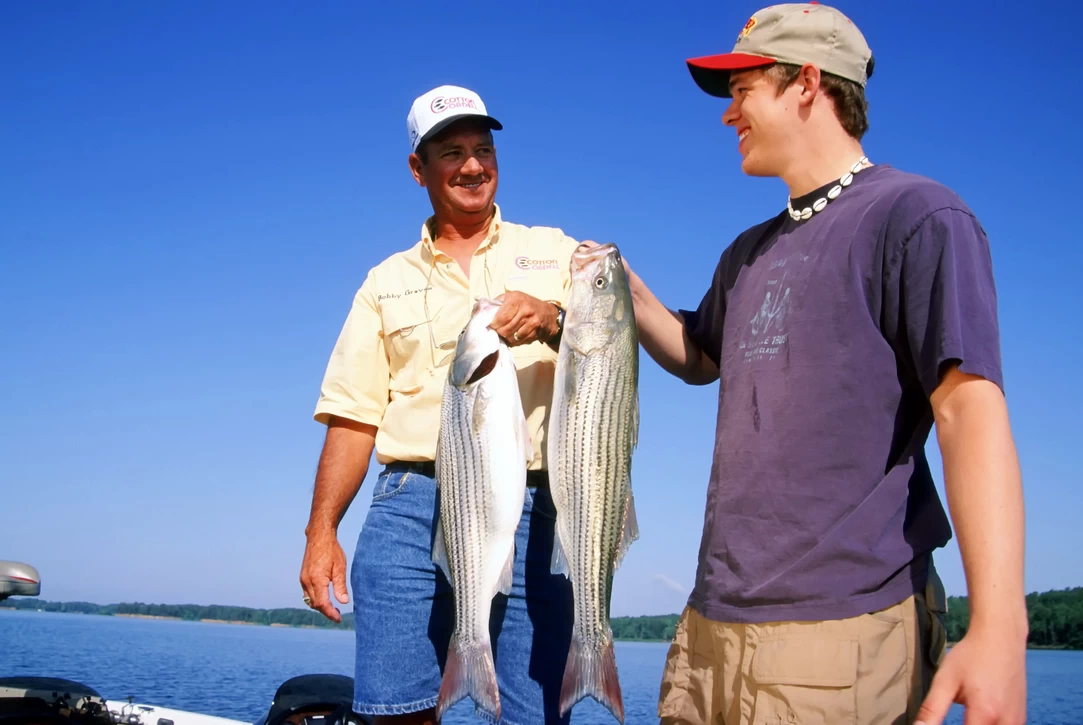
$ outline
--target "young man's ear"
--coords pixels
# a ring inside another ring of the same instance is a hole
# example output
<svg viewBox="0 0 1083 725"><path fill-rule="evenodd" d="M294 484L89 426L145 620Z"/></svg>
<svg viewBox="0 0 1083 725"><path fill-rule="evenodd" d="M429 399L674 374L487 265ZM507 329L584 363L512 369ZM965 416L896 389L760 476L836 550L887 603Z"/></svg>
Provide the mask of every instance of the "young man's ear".
<svg viewBox="0 0 1083 725"><path fill-rule="evenodd" d="M821 81L821 72L817 66L810 64L804 64L800 69L798 76L795 82L801 89L800 102L804 105L811 103L820 87Z"/></svg>

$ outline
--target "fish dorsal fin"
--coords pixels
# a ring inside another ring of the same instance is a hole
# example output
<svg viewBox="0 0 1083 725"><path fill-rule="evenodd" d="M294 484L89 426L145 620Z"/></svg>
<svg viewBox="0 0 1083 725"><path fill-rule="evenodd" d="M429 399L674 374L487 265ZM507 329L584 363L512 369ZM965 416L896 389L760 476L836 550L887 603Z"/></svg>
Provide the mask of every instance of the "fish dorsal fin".
<svg viewBox="0 0 1083 725"><path fill-rule="evenodd" d="M569 564L561 540L558 526L554 529L553 550L551 564L551 573L555 575L563 575L570 579L571 577Z"/></svg>
<svg viewBox="0 0 1083 725"><path fill-rule="evenodd" d="M509 555L501 574L497 587L497 592L510 596L513 583L513 571L515 552L514 543L509 552Z"/></svg>
<svg viewBox="0 0 1083 725"><path fill-rule="evenodd" d="M614 563L614 570L620 565L625 555L633 542L639 538L638 524L632 492L629 489L622 528L621 537L618 543Z"/></svg>
<svg viewBox="0 0 1083 725"><path fill-rule="evenodd" d="M431 560L442 570L449 583L452 583L451 571L444 536L441 517L438 516Z"/></svg>

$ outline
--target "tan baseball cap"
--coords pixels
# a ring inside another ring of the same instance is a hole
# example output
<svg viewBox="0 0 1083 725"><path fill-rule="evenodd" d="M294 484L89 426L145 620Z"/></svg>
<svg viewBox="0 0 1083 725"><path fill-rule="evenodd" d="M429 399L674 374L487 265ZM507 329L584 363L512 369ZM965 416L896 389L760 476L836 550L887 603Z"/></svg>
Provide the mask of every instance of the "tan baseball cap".
<svg viewBox="0 0 1083 725"><path fill-rule="evenodd" d="M779 62L800 65L811 63L824 72L843 77L864 86L872 72L872 53L864 37L855 24L839 10L816 2L772 5L756 12L747 22L738 37L733 52L687 59L687 64L693 78L702 90L713 96L730 98L729 81L731 72L769 66Z"/></svg>

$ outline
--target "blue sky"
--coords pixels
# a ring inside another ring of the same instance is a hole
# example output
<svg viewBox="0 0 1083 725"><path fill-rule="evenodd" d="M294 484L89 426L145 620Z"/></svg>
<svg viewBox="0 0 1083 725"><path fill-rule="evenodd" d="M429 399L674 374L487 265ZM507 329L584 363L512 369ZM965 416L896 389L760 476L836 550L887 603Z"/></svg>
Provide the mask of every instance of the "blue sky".
<svg viewBox="0 0 1083 725"><path fill-rule="evenodd" d="M561 227L572 236L613 242L670 307L696 305L720 253L738 232L785 207L782 182L742 176L734 133L720 124L722 104L697 90L683 64L686 57L728 50L756 4L731 3L361 4L363 3L8 3L0 11L0 475L0 557L32 561L42 570L46 599L300 606L298 568L322 428L310 419L322 372L354 292L371 264L415 242L429 202L408 176L405 119L412 98L443 82L472 86L506 127L496 136L502 173L498 200L508 220ZM1070 90L1075 71L1056 51L1072 46L1081 11L1070 5L1054 19L1007 3L837 3L865 32L878 61L868 90L872 127L864 143L871 160L931 176L955 188L982 219L993 248L1009 404L1027 488L1027 591L1083 584L1079 441L1081 268L1078 226L1079 100ZM713 435L717 386L690 388L667 376L643 354L641 434L633 468L641 534L616 578L613 608L617 615L678 612L693 581ZM349 556L368 508L370 480L343 521L339 536ZM966 592L955 543L937 558L950 594Z"/></svg>

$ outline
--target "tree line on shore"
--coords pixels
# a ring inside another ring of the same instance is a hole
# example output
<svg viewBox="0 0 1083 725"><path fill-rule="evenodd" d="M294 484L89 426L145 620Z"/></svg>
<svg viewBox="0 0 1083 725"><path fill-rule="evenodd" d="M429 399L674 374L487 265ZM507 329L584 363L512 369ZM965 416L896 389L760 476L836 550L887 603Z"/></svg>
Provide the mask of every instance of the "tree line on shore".
<svg viewBox="0 0 1083 725"><path fill-rule="evenodd" d="M349 630L353 628L353 612L344 611L341 624L332 622L313 610L305 608L263 609L226 605L161 604L127 603L103 605L86 602L54 602L38 599L12 598L0 605L17 609L120 616L164 617L190 621L212 620L259 625L299 626ZM1032 646L1083 650L1083 587L1029 594L1027 598L1028 615L1030 626L1028 643ZM611 625L615 639L638 641L669 641L673 639L679 614L612 618ZM967 597L949 597L945 621L949 641L957 642L965 635L969 620L969 603Z"/></svg>
<svg viewBox="0 0 1083 725"><path fill-rule="evenodd" d="M1083 587L1028 594L1026 598L1029 624L1028 645L1032 647L1083 650ZM969 618L969 603L967 597L948 597L948 611L945 617L948 641L957 642L966 634Z"/></svg>

